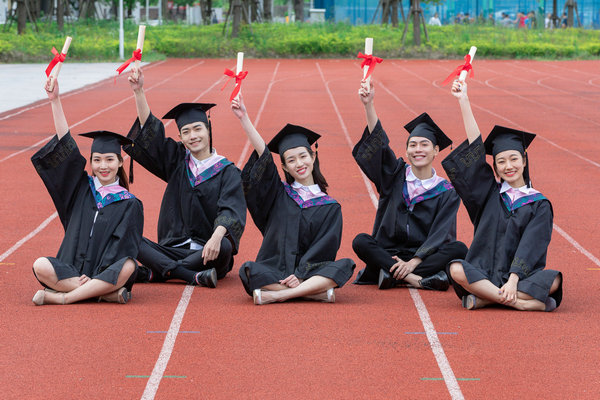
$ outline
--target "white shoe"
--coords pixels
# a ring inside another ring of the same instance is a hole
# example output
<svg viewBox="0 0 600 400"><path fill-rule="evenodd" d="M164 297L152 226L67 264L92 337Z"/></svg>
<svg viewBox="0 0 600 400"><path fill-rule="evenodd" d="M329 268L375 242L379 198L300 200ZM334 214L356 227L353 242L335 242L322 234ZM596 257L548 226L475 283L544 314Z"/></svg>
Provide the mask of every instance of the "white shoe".
<svg viewBox="0 0 600 400"><path fill-rule="evenodd" d="M255 305L262 305L261 289L255 289L253 292L253 300Z"/></svg>
<svg viewBox="0 0 600 400"><path fill-rule="evenodd" d="M325 300L323 300L323 302L330 303L335 303L335 293L334 288L331 288L327 290L326 295L327 295L327 299Z"/></svg>
<svg viewBox="0 0 600 400"><path fill-rule="evenodd" d="M317 294L306 296L303 298L310 300L322 302L327 303L334 303L335 301L335 293L334 288L329 288L326 292L322 292Z"/></svg>

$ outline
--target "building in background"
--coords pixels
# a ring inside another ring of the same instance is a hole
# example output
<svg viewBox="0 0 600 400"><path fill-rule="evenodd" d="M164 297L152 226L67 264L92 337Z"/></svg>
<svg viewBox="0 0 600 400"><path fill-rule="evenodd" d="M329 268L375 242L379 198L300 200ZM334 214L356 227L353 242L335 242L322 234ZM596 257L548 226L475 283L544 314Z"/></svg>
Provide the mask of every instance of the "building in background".
<svg viewBox="0 0 600 400"><path fill-rule="evenodd" d="M491 23L490 13L496 22L500 21L503 13L508 14L510 19L515 20L517 13L521 12L526 15L531 11L533 11L539 24L543 27L545 14L553 12L553 0L448 0L438 5L421 3L426 22L437 12L443 25L458 23L457 16L462 16L460 23L464 23L464 15L469 14L471 22L480 21ZM346 22L354 25L367 24L371 23L380 0L313 0L314 8L325 9L325 19L334 22ZM600 28L600 0L577 0L579 18L584 28ZM557 14L560 18L564 8L565 0L557 0ZM410 0L402 0L401 4L405 15L408 15ZM381 23L381 10L379 10L374 23Z"/></svg>

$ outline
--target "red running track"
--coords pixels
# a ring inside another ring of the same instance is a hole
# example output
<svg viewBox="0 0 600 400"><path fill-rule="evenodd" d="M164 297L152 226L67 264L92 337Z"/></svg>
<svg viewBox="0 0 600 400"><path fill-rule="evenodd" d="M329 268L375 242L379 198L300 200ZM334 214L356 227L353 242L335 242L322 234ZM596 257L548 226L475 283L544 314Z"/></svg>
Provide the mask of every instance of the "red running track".
<svg viewBox="0 0 600 400"><path fill-rule="evenodd" d="M500 308L465 311L452 291L442 293L400 289L385 291L348 284L337 292L336 305L299 302L256 307L244 292L236 272L243 261L254 259L262 238L250 219L233 272L214 289L187 287L178 283L135 285L133 301L127 305L89 303L59 307L34 307L30 300L38 286L30 269L36 257L56 254L63 232L49 197L28 159L53 132L50 108L46 102L0 114L0 175L1 179L0 302L2 320L0 362L1 398L150 398L175 399L206 398L415 398L484 398L597 399L600 395L597 361L600 355L596 334L600 329L598 289L600 262L597 201L600 184L600 113L600 61L543 62L477 60L476 74L469 86L469 95L482 132L488 132L495 123L539 133L530 153L531 171L535 186L551 199L555 213L555 229L547 264L565 274L565 294L562 306L554 313L522 313ZM243 85L244 99L259 131L268 139L287 122L303 124L323 134L319 149L323 170L331 186L330 194L342 204L345 217L344 238L338 257L352 257L351 240L357 233L370 231L375 213L371 195L349 151L364 129L364 112L356 94L361 76L357 60L245 60L250 73ZM458 106L446 87L439 86L457 61L419 61L387 60L375 70L377 112L401 155L406 137L401 127L418 113L426 110L457 144L465 138ZM226 104L230 88L221 93L224 67L233 68L234 60L176 60L153 64L145 68L147 94L152 110L160 117L178 101L218 102L213 114L214 142L219 153L242 165L249 156L245 135ZM63 98L63 105L74 134L100 128L126 133L135 118L135 105L127 84L122 80L87 87ZM154 239L163 183L138 167L132 191L145 203L145 234ZM472 228L461 207L458 230L459 238L470 243ZM90 150L88 141L78 140L84 154ZM171 123L166 129L174 137L177 129Z"/></svg>

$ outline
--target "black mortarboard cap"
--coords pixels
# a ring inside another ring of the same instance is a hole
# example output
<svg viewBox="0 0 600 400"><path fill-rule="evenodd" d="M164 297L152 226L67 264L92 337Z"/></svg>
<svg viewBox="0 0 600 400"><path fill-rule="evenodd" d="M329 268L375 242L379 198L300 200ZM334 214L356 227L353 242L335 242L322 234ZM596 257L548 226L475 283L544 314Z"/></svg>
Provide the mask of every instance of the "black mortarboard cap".
<svg viewBox="0 0 600 400"><path fill-rule="evenodd" d="M121 154L121 146L135 143L131 139L116 133L108 131L93 131L91 132L83 133L78 135L94 139L91 148L91 153L98 153L102 154L111 153ZM133 159L130 159L129 176L129 182L133 183Z"/></svg>
<svg viewBox="0 0 600 400"><path fill-rule="evenodd" d="M211 103L181 103L166 113L163 117L163 119L175 119L179 130L185 125L196 122L202 122L208 125L209 123L209 119L206 113L217 104Z"/></svg>
<svg viewBox="0 0 600 400"><path fill-rule="evenodd" d="M310 149L312 144L316 142L320 137L320 135L304 127L290 124L287 124L284 128L279 131L268 144L267 146L271 152L283 155L284 152L292 148L303 147Z"/></svg>
<svg viewBox="0 0 600 400"><path fill-rule="evenodd" d="M94 139L90 150L92 153L96 152L101 154L112 153L121 154L121 145L133 144L133 141L126 137L116 133L108 131L94 131L90 132L84 133L78 135Z"/></svg>
<svg viewBox="0 0 600 400"><path fill-rule="evenodd" d="M403 127L409 132L409 137L406 144L413 137L423 137L429 139L435 145L439 146L439 151L444 149L452 144L452 140L447 137L442 130L438 127L427 113L423 113Z"/></svg>
<svg viewBox="0 0 600 400"><path fill-rule="evenodd" d="M535 134L496 125L489 134L484 143L486 153L495 157L498 153L508 150L516 150L523 154L535 137Z"/></svg>

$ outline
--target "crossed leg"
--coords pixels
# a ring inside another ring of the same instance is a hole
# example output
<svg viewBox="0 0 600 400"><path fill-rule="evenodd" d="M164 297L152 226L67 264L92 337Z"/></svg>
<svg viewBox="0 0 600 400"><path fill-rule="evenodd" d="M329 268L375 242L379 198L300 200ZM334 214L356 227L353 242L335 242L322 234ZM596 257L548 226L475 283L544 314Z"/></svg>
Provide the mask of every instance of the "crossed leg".
<svg viewBox="0 0 600 400"><path fill-rule="evenodd" d="M327 291L332 288L334 288L338 285L332 279L321 276L314 276L303 281L297 286L292 288L279 284L272 284L264 286L261 292L262 304L265 304L275 302L281 302L300 297L307 298L314 300L323 300L327 299Z"/></svg>
<svg viewBox="0 0 600 400"><path fill-rule="evenodd" d="M502 304L502 297L499 292L501 289L488 280L481 280L473 283L469 283L464 272L463 265L459 262L455 262L450 265L450 272L452 279L466 290L476 296L465 306L470 309L481 308L495 303ZM517 291L517 300L513 303L504 304L522 311L544 311L546 308L546 304L538 300L523 292ZM549 293L552 294L558 289L561 283L561 278L559 274L555 279L552 285Z"/></svg>
<svg viewBox="0 0 600 400"><path fill-rule="evenodd" d="M116 285L97 279L91 279L80 285L80 278L76 277L60 280L59 281L53 266L48 259L43 257L36 260L33 265L34 272L39 280L47 286L58 291L57 293L47 292L43 295L43 304L69 304L91 298L102 296L106 296L110 298L118 296L118 292L126 283L135 270L135 262L131 259L126 260L118 277Z"/></svg>

